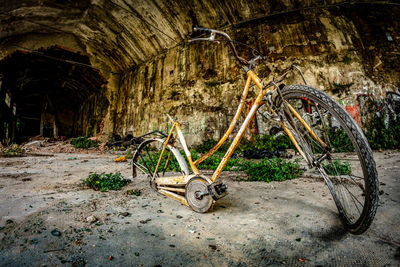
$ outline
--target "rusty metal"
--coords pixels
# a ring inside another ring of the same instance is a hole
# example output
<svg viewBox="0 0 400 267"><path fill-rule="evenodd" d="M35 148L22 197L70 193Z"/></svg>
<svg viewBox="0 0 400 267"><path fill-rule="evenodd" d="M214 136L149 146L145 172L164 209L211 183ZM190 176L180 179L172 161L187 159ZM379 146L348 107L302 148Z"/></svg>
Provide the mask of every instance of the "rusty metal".
<svg viewBox="0 0 400 267"><path fill-rule="evenodd" d="M247 79L238 108L235 115L232 120L227 131L226 131L224 135L214 147L210 149L207 153L193 163L197 166L198 165L215 153L227 139L232 132L239 118L246 100L251 82L252 81L251 76L248 75Z"/></svg>
<svg viewBox="0 0 400 267"><path fill-rule="evenodd" d="M165 172L167 168L170 158L171 154L172 154L172 150L170 150L168 154L168 156L165 164L163 170L163 177L165 174ZM171 146L174 146L177 136L178 135L175 135L171 144Z"/></svg>
<svg viewBox="0 0 400 267"><path fill-rule="evenodd" d="M159 159L157 164L153 175L153 179L154 179L157 173L158 168L161 162L161 160L169 141L173 133L174 127L175 129L175 124L172 125L174 126L172 126L169 134L165 142L164 143L161 154L160 155Z"/></svg>
<svg viewBox="0 0 400 267"><path fill-rule="evenodd" d="M182 145L187 158L192 169L195 174L199 174L199 172L197 168L192 159L192 158L191 154L186 144L186 142L181 130L180 124L178 122L174 122L176 123L174 124L177 130L177 134Z"/></svg>
<svg viewBox="0 0 400 267"><path fill-rule="evenodd" d="M185 188L186 190L185 197L189 206L195 211L201 213L207 212L211 207L214 202L213 198L211 196L208 188L211 184L209 180L202 177L196 176L189 180Z"/></svg>
<svg viewBox="0 0 400 267"><path fill-rule="evenodd" d="M248 126L251 120L255 114L260 104L263 97L267 91L262 89L263 87L258 77L250 70L247 74L249 78L253 81L260 90L260 91L250 111L246 117L238 132L228 150L217 168L211 178L212 183L213 181L214 183L219 176L226 165L229 159L238 145Z"/></svg>
<svg viewBox="0 0 400 267"><path fill-rule="evenodd" d="M285 123L286 122L281 121L280 124L283 129L287 134L292 142L293 143L300 154L308 163L309 161L307 157L302 149L294 137L292 133L288 128Z"/></svg>
<svg viewBox="0 0 400 267"><path fill-rule="evenodd" d="M185 193L185 188L170 187L164 186L159 186L158 189L159 190L173 191L176 192L181 193Z"/></svg>
<svg viewBox="0 0 400 267"><path fill-rule="evenodd" d="M192 177L191 175L189 176L181 176L163 177L159 177L155 178L155 182L158 186L163 185L172 185L176 186L181 185L185 185L190 178L188 177Z"/></svg>
<svg viewBox="0 0 400 267"><path fill-rule="evenodd" d="M290 110L301 123L313 137L315 139L324 147L326 148L329 146L323 142L318 136L298 113L287 101L286 104L289 108Z"/></svg>
<svg viewBox="0 0 400 267"><path fill-rule="evenodd" d="M160 191L159 189L159 192L166 196L171 198L177 200L183 204L187 206L189 206L185 198L185 197L182 196L172 192L161 189Z"/></svg>

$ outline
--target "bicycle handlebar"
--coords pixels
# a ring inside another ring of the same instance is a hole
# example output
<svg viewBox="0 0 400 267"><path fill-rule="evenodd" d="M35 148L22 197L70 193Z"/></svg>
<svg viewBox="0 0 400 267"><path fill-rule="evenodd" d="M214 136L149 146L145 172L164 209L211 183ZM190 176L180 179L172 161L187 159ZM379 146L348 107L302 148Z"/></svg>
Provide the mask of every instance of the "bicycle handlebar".
<svg viewBox="0 0 400 267"><path fill-rule="evenodd" d="M199 27L194 27L193 30L196 31L200 31L201 32L202 31L207 33L211 33L211 29L207 28Z"/></svg>
<svg viewBox="0 0 400 267"><path fill-rule="evenodd" d="M213 42L219 40L215 40L215 37L217 34L223 36L228 42L232 50L235 57L240 64L245 65L249 65L252 63L251 62L239 56L233 43L233 41L228 34L222 31L207 28L199 27L194 27L193 30L201 32L210 33L210 37L206 38L196 38L189 40L189 42L200 41L209 41Z"/></svg>

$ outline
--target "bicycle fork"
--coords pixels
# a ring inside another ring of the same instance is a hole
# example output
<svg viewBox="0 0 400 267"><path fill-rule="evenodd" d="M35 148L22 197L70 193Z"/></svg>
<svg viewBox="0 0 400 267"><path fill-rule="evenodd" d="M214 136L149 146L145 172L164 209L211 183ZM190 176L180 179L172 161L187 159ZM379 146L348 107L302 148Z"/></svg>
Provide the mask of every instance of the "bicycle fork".
<svg viewBox="0 0 400 267"><path fill-rule="evenodd" d="M306 154L295 137L292 131L285 121L281 117L280 122L282 128L286 133L298 151L300 155L304 158L310 167L313 166L319 167L319 163L323 161L326 157L330 156L326 153L318 159L312 158ZM310 134L323 148L328 149L329 147L313 130L308 124L294 108L286 100L282 99L282 105L287 106L287 114L293 114L304 127ZM312 153L311 148L307 149ZM304 146L309 145L305 142ZM295 128L293 132L296 132ZM293 120L293 117L290 118ZM301 133L296 133L299 134Z"/></svg>

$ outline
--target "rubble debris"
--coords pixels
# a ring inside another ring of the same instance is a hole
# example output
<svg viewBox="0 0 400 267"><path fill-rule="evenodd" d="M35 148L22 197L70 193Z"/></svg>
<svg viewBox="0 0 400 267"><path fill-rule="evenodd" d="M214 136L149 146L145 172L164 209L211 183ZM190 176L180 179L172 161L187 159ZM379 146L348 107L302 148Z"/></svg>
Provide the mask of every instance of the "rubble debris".
<svg viewBox="0 0 400 267"><path fill-rule="evenodd" d="M210 244L209 247L213 250L217 250L217 246L215 245Z"/></svg>
<svg viewBox="0 0 400 267"><path fill-rule="evenodd" d="M192 234L196 232L196 227L192 225L189 225L188 228L188 232Z"/></svg>
<svg viewBox="0 0 400 267"><path fill-rule="evenodd" d="M129 216L132 214L128 212L122 212L118 215L125 217Z"/></svg>
<svg viewBox="0 0 400 267"><path fill-rule="evenodd" d="M88 217L87 216L86 221L89 223L95 223L98 219L93 215L92 215Z"/></svg>
<svg viewBox="0 0 400 267"><path fill-rule="evenodd" d="M35 140L37 141L33 141L26 143L28 144L23 145L26 147L41 147L43 146L43 142L41 141Z"/></svg>
<svg viewBox="0 0 400 267"><path fill-rule="evenodd" d="M61 232L56 229L55 229L51 231L51 235L59 237L60 235L61 237Z"/></svg>

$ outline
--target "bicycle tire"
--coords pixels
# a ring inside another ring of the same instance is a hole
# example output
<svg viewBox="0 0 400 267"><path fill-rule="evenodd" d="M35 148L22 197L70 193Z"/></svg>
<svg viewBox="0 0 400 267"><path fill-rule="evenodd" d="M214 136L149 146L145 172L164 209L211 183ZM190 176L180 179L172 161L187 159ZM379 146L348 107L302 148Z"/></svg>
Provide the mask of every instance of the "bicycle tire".
<svg viewBox="0 0 400 267"><path fill-rule="evenodd" d="M156 173L155 171L165 140L161 139L152 138L144 141L138 146L132 158L132 173L133 177L136 177L138 169L148 177L150 184L152 188L157 189L154 180L157 177L163 177L167 176L169 172L180 172L184 174L184 175L188 175L189 171L187 165L185 161L178 150L173 146L169 144L167 145L161 161ZM168 158L168 165L165 164Z"/></svg>
<svg viewBox="0 0 400 267"><path fill-rule="evenodd" d="M281 96L277 95L275 99L275 105L279 108L282 119L294 130L296 139L307 156L314 161L314 165L324 179L334 200L344 227L353 234L361 234L369 228L375 216L378 204L378 176L372 152L367 140L361 129L352 117L348 114L346 110L325 93L307 85L292 85L284 87L281 91ZM298 119L289 114L286 103L291 104L301 116L327 145L327 148L315 141ZM304 101L311 105L306 106ZM283 102L282 97L288 102ZM324 154L328 159L323 159Z"/></svg>

